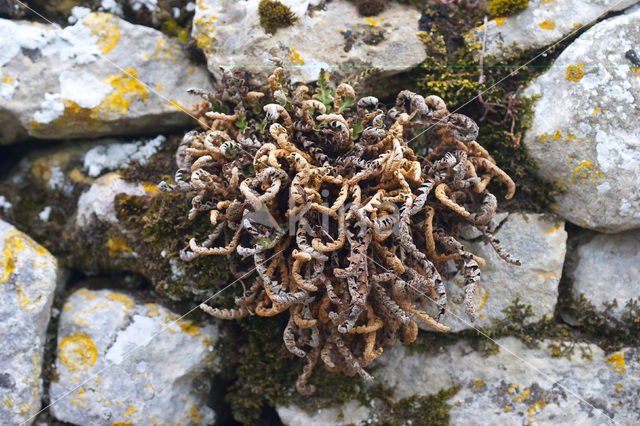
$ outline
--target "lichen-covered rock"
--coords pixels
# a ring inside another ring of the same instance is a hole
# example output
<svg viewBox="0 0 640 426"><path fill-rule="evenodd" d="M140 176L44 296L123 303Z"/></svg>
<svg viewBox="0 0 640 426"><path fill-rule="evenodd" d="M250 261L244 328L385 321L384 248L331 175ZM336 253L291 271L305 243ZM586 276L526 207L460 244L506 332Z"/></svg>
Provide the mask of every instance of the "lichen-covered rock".
<svg viewBox="0 0 640 426"><path fill-rule="evenodd" d="M502 350L495 354L486 356L473 349L469 342L462 340L433 354L412 351L399 344L379 357L379 368L375 370L376 382L390 390L388 396L396 401L416 396L436 393L440 390L459 386L459 390L448 400L450 424L457 425L482 424L504 424L517 425L534 423L595 425L608 424L612 419L616 424L633 425L640 421L640 406L636 395L640 392L640 351L636 348L624 348L614 353L606 354L596 345L547 340L540 342L538 349L528 347L514 336L497 340ZM321 413L312 417L321 424L329 424L335 415L334 411L341 411L346 414L359 405L353 400L347 405L322 411L333 416L323 418ZM302 425L303 414L292 415L299 407L278 407L288 425ZM368 406L369 415L360 415L375 424L380 415L376 410L379 405L375 399ZM558 347L569 352L562 356L557 356ZM400 419L404 413L395 413ZM345 424L340 421L331 424Z"/></svg>
<svg viewBox="0 0 640 426"><path fill-rule="evenodd" d="M206 404L206 397L211 385L201 374L211 368L214 360L213 346L218 336L218 330L212 325L199 326L156 303L140 303L131 295L115 291L79 289L66 300L59 320L57 353L55 366L57 377L51 384L50 394L52 402L58 400L51 408L52 415L60 420L77 424L110 425L119 422L134 424L212 424L216 414Z"/></svg>
<svg viewBox="0 0 640 426"><path fill-rule="evenodd" d="M542 214L511 213L502 221L495 235L507 251L522 262L521 266L512 265L501 259L489 244L480 241L470 242L468 250L485 259L487 265L482 268L481 280L476 290L475 299L477 318L472 324L464 314L464 277L459 275L447 282L447 291L450 296L449 309L443 321L454 332L470 329L475 327L490 328L506 318L504 310L518 300L522 304L531 306L531 316L527 318L527 323L552 318L558 296L558 284L561 277L566 245L567 234L564 230L564 222L555 218ZM434 308L432 314L437 314Z"/></svg>
<svg viewBox="0 0 640 426"><path fill-rule="evenodd" d="M279 62L288 69L293 81L309 82L317 80L321 68L327 69L334 81L353 80L365 70L376 67L383 75L389 75L405 70L422 62L426 57L424 46L417 36L420 10L406 5L391 2L381 14L370 17L363 17L358 14L355 2L343 0L329 2L282 0L282 4L288 6L298 19L291 26L279 28L272 35L261 25L258 10L260 0L252 0L240 2L233 0L198 0L195 12L192 35L207 56L209 69L217 77L223 76L220 67L240 66L249 68L258 84L266 84L267 78Z"/></svg>
<svg viewBox="0 0 640 426"><path fill-rule="evenodd" d="M174 153L178 138L161 136L132 140L107 139L96 141L77 141L49 149L29 152L0 182L0 216L17 225L38 240L67 266L91 274L118 271L138 273L152 281L158 291L175 299L195 294L199 295L211 294L217 285L226 281L230 275L226 259L192 262L188 264L179 260L179 252L188 241L188 228L197 226L184 221L186 202L184 197L159 192L156 185L174 166Z"/></svg>
<svg viewBox="0 0 640 426"><path fill-rule="evenodd" d="M506 17L499 17L488 21L486 31L485 61L490 62L496 62L516 57L523 52L541 48L552 44L560 40L582 26L590 25L610 11L616 11L623 10L638 1L634 0L529 0L527 8L513 15ZM467 37L467 41L472 47L477 48L484 38L485 26L480 26L472 31Z"/></svg>
<svg viewBox="0 0 640 426"><path fill-rule="evenodd" d="M540 96L535 105L531 127L523 139L530 153L538 162L541 179L554 181L566 190L556 197L556 212L568 220L580 226L604 232L615 232L640 227L640 193L636 187L640 178L640 130L635 119L640 115L640 68L625 57L629 51L640 47L640 9L634 12L614 17L597 24L579 37L557 58L553 66L530 85L526 92L527 96ZM613 63L617 66L606 66Z"/></svg>
<svg viewBox="0 0 640 426"><path fill-rule="evenodd" d="M178 42L166 38L158 31L142 26L134 25L108 13L88 13L89 9L82 9L76 24L63 28L35 23L0 19L0 67L0 145L32 137L47 139L61 139L158 132L188 125L194 120L182 110L195 100L185 91L192 87L211 87L207 70L190 62Z"/></svg>
<svg viewBox="0 0 640 426"><path fill-rule="evenodd" d="M338 425L365 424L370 415L370 410L354 400L346 403L340 407L335 407L321 408L314 412L310 413L300 409L295 406L282 406L277 409L279 417L283 424L291 426L298 425L331 426Z"/></svg>
<svg viewBox="0 0 640 426"><path fill-rule="evenodd" d="M0 220L0 342L0 424L31 424L31 417L37 413L41 406L42 385L41 374L46 330L48 326L55 288L59 276L57 262L53 256L29 237L4 221Z"/></svg>
<svg viewBox="0 0 640 426"><path fill-rule="evenodd" d="M579 245L572 257L575 257L572 268L568 271L569 278L573 283L573 295L576 300L583 294L587 302L591 303L598 312L606 312L620 321L627 304L634 300L640 302L640 229L618 234L600 234L595 236L589 241ZM612 304L616 300L616 305L607 310L605 304Z"/></svg>

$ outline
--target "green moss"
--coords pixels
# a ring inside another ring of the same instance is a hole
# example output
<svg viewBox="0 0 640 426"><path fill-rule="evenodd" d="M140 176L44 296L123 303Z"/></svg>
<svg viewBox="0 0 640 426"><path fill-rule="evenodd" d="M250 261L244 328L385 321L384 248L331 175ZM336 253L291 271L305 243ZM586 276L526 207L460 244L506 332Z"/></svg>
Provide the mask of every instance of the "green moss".
<svg viewBox="0 0 640 426"><path fill-rule="evenodd" d="M277 30L279 28L290 26L298 20L294 13L285 5L278 1L268 0L262 0L259 5L258 10L260 18L260 23L267 33L274 34Z"/></svg>
<svg viewBox="0 0 640 426"><path fill-rule="evenodd" d="M509 98L514 96L532 79L546 69L550 62L547 58L538 59L532 66L521 70L513 76L509 76L513 69L502 64L488 65L486 60L483 68L484 82L480 84L480 70L478 58L479 47L475 44L469 42L461 44L445 37L445 48L437 41L445 29L441 28L435 20L430 33L423 33L422 38L427 41L428 58L421 66L423 72L417 83L422 95L436 95L445 100L449 110L462 113L474 119L479 126L478 142L487 149L496 160L499 167L509 174L516 184L517 188L515 197L507 202L501 200L500 207L514 210L543 211L549 208L560 189L551 183L542 182L537 175L538 166L525 147L520 141L525 131L529 128L532 117L534 99L515 97L516 102L511 105L511 116L506 115ZM489 189L496 194L504 193L506 189L502 183L495 181ZM418 152L427 153L427 146L419 146L426 139L418 138L416 142ZM487 109L478 98L479 92L485 102L504 106Z"/></svg>
<svg viewBox="0 0 640 426"><path fill-rule="evenodd" d="M606 351L614 351L626 346L640 346L640 297L626 303L619 317L613 315L613 310L619 307L616 299L611 303L603 303L603 309L598 309L581 294L577 299L570 295L564 295L560 300L561 309L577 330L596 339L596 343Z"/></svg>
<svg viewBox="0 0 640 426"><path fill-rule="evenodd" d="M123 195L116 196L117 214L118 218L129 231L126 241L140 257L144 265L144 273L150 278L158 292L174 299L181 299L192 297L193 292L212 291L229 281L231 274L228 267L229 260L222 257L201 257L189 262L183 262L179 257L179 253L191 238L202 238L202 231L210 225L204 215L191 222L185 218L190 207L189 202L183 194L172 194L158 193L152 197L146 196L142 197Z"/></svg>
<svg viewBox="0 0 640 426"><path fill-rule="evenodd" d="M285 317L249 317L238 321L239 327L234 328L233 334L227 336L225 347L221 348L226 355L228 364L235 368L233 374L234 384L229 390L225 397L225 401L230 405L234 419L244 424L255 424L266 423L264 418L268 416L269 407L273 407L278 403L288 400L295 393L294 382L303 365L301 360L292 358L281 345L282 333L285 323ZM242 348L240 353L233 350L237 344Z"/></svg>
<svg viewBox="0 0 640 426"><path fill-rule="evenodd" d="M491 0L489 7L490 15L502 17L510 15L514 13L527 7L528 5L528 0Z"/></svg>
<svg viewBox="0 0 640 426"><path fill-rule="evenodd" d="M386 425L409 424L444 426L450 424L450 410L452 406L446 402L461 390L459 386L455 386L450 388L440 390L437 394L433 394L425 396L415 396L395 401L388 396L390 394L389 390L380 387L378 394L382 403L376 407L374 418L377 420L375 424Z"/></svg>

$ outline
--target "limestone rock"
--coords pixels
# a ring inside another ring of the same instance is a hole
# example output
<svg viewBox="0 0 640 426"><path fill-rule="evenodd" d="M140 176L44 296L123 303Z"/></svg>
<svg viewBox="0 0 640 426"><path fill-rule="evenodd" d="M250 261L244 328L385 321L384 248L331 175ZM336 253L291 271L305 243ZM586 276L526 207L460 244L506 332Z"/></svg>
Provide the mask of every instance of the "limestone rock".
<svg viewBox="0 0 640 426"><path fill-rule="evenodd" d="M175 299L196 295L203 300L214 292L217 285L226 282L231 275L228 268L228 259L204 259L186 263L180 260L179 253L195 232L204 232L187 222L188 202L183 195L158 192L157 184L176 168L174 158L179 137L159 135L155 137L130 140L106 139L95 141L76 141L43 150L33 150L0 181L0 216L25 229L63 262L65 266L91 274L119 271L137 273L145 276L153 283L157 291Z"/></svg>
<svg viewBox="0 0 640 426"><path fill-rule="evenodd" d="M529 96L540 95L535 105L532 125L523 139L530 153L538 161L540 178L554 181L567 190L556 197L556 212L568 220L580 226L604 232L615 232L640 227L640 193L636 187L640 177L640 130L635 119L640 115L640 70L625 57L625 53L640 46L640 9L634 12L614 17L597 24L579 37L557 58L553 66L530 85L525 94ZM613 62L619 66L605 66Z"/></svg>
<svg viewBox="0 0 640 426"><path fill-rule="evenodd" d="M463 302L464 294L464 277L459 275L446 283L449 303L449 309L444 318L443 323L451 328L453 332L474 328L490 328L507 317L503 310L513 304L518 298L520 304L530 305L533 315L527 319L530 323L553 316L558 294L558 284L561 277L566 245L567 234L564 230L564 223L554 218L538 214L512 213L502 222L495 235L507 251L521 261L522 265L518 266L507 263L498 256L490 245L480 242L468 243L468 250L486 260L486 266L481 269L482 273L480 282L476 290L475 302L477 315L476 321L472 323L466 315ZM436 314L434 303L429 308L432 314ZM422 324L420 328L429 329L427 325Z"/></svg>
<svg viewBox="0 0 640 426"><path fill-rule="evenodd" d="M206 404L206 397L211 384L200 374L211 367L214 358L213 347L218 335L217 329L211 325L199 326L158 304L137 302L133 296L116 291L79 289L68 298L61 313L58 332L58 350L55 366L58 378L51 383L50 393L52 401L62 398L51 407L52 415L60 420L77 424L110 425L117 422L140 424L212 424L216 415Z"/></svg>
<svg viewBox="0 0 640 426"><path fill-rule="evenodd" d="M605 308L604 303L612 303L616 299L617 305L608 312L619 321L627 303L640 298L640 229L618 234L599 234L584 244L578 246L575 255L575 266L568 272L573 284L573 294L576 299L582 294L598 311L603 312Z"/></svg>
<svg viewBox="0 0 640 426"><path fill-rule="evenodd" d="M42 384L41 376L45 337L58 276L57 260L43 248L26 235L0 219L0 342L0 396L0 424L31 424L31 417L37 413L41 406Z"/></svg>
<svg viewBox="0 0 640 426"><path fill-rule="evenodd" d="M638 1L636 0L539 0L529 0L527 8L511 16L492 19L487 23L486 36L485 57L488 62L498 62L516 57L524 51L529 51L550 45L560 40L582 26L590 25L610 11L621 11ZM467 37L467 42L476 47L484 38L484 27L482 26L473 30Z"/></svg>
<svg viewBox="0 0 640 426"><path fill-rule="evenodd" d="M468 341L462 340L452 345L443 347L435 353L419 353L398 345L382 354L375 372L375 384L381 384L388 389L392 398L396 401L411 397L431 394L460 385L459 391L446 402L450 405L450 424L457 425L500 424L519 425L532 423L598 425L613 423L624 425L634 425L640 421L640 407L637 397L640 387L640 351L636 348L626 348L611 354L606 354L596 345L577 343L570 354L570 358L552 356L553 348L563 344L566 349L572 343L550 340L541 341L538 349L530 348L517 338L508 337L497 340L501 350L496 354L485 356L472 348ZM369 414L361 417L375 422L378 417L375 399L366 406L359 406L355 400L342 407L333 407L323 411L333 416L323 418L318 413L313 418L321 424L331 423L335 411L346 413L355 407L359 410L369 409ZM295 406L277 408L289 426L304 424L304 413ZM331 424L347 424L340 421Z"/></svg>
<svg viewBox="0 0 640 426"><path fill-rule="evenodd" d="M166 38L158 30L131 24L113 15L85 10L77 16L76 24L64 28L36 23L0 19L0 130L0 145L32 137L47 139L61 139L160 132L170 129L184 127L194 122L182 109L198 100L185 91L192 87L211 88L208 71L190 62L178 42Z"/></svg>
<svg viewBox="0 0 640 426"><path fill-rule="evenodd" d="M268 34L261 25L258 10L259 0L238 1L232 0L199 0L196 8L192 34L207 57L209 69L216 77L222 77L220 67L242 66L252 73L257 83L266 84L267 78L279 62L288 69L293 81L309 82L317 80L321 68L326 69L334 81L350 81L372 66L386 76L400 72L418 64L426 58L425 47L417 36L420 11L416 8L392 2L379 15L367 18L359 15L353 1L338 0L326 3L315 0L282 0L299 19L291 26L277 29L276 34Z"/></svg>

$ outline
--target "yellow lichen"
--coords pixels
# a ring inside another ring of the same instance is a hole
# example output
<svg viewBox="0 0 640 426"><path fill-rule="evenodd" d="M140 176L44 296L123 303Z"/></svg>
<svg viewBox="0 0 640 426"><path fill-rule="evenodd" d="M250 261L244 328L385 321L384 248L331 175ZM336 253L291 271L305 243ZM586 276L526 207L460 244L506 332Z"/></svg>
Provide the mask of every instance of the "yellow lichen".
<svg viewBox="0 0 640 426"><path fill-rule="evenodd" d="M610 357L605 360L606 362L610 363L612 367L616 372L620 373L624 373L626 370L626 365L622 351L614 354Z"/></svg>
<svg viewBox="0 0 640 426"><path fill-rule="evenodd" d="M304 64L304 60L301 59L300 56L299 52L296 51L294 47L292 47L291 50L292 53L289 59L291 62L295 62L299 64L299 65L303 65Z"/></svg>
<svg viewBox="0 0 640 426"><path fill-rule="evenodd" d="M105 83L110 84L114 89L111 93L104 98L97 110L102 114L110 115L116 117L126 114L130 105L138 98L142 99L146 104L147 98L147 92L145 87L141 84L137 78L137 72L133 69L127 69L120 75L110 75L105 79Z"/></svg>
<svg viewBox="0 0 640 426"><path fill-rule="evenodd" d="M180 48L175 42L167 41L164 37L158 41L154 55L154 59L159 60L169 60L175 62L178 58L178 52Z"/></svg>
<svg viewBox="0 0 640 426"><path fill-rule="evenodd" d="M371 18L366 18L365 21L371 25L374 26L378 25L377 24L382 22L382 19L379 19L375 20Z"/></svg>
<svg viewBox="0 0 640 426"><path fill-rule="evenodd" d="M123 413L123 417L127 417L131 415L136 411L137 411L136 408L132 407L131 407Z"/></svg>
<svg viewBox="0 0 640 426"><path fill-rule="evenodd" d="M572 64L567 67L565 79L575 82L579 81L583 76L584 75L583 64L584 63L579 63L576 65L572 65Z"/></svg>
<svg viewBox="0 0 640 426"><path fill-rule="evenodd" d="M545 400L541 400L534 403L533 406L529 407L528 412L528 419L530 423L533 423L538 421L538 419L532 416L539 413L545 406L546 408L546 402Z"/></svg>
<svg viewBox="0 0 640 426"><path fill-rule="evenodd" d="M0 259L0 284L6 283L16 271L18 264L18 255L22 253L27 249L31 250L37 256L33 260L32 274L28 280L24 281L16 279L14 283L17 293L17 299L20 307L26 311L35 309L43 305L46 301L45 291L43 291L45 286L53 287L56 283L43 281L43 278L49 275L47 273L50 267L57 268L56 260L42 247L23 233L16 230L11 230L7 234L3 242L2 256Z"/></svg>
<svg viewBox="0 0 640 426"><path fill-rule="evenodd" d="M83 24L89 28L92 34L98 37L98 41L97 44L103 54L107 53L115 47L119 38L120 32L116 25L112 22L113 16L107 13L94 12L87 15L83 20Z"/></svg>
<svg viewBox="0 0 640 426"><path fill-rule="evenodd" d="M96 362L98 352L92 340L85 334L76 334L65 338L63 338L59 346L59 357L63 365L64 365L71 371L77 371L86 370Z"/></svg>
<svg viewBox="0 0 640 426"><path fill-rule="evenodd" d="M476 385L476 386L480 387L484 386L484 383L480 380L474 380L474 382Z"/></svg>
<svg viewBox="0 0 640 426"><path fill-rule="evenodd" d="M530 389L528 388L524 388L521 394L513 398L513 402L522 402L527 399L530 394Z"/></svg>
<svg viewBox="0 0 640 426"><path fill-rule="evenodd" d="M490 291L487 289L484 294L482 302L476 307L475 312L479 312L486 304L488 300Z"/></svg>
<svg viewBox="0 0 640 426"><path fill-rule="evenodd" d="M143 186L145 192L149 192L153 194L156 194L158 191L158 186L154 184L150 183L144 183Z"/></svg>
<svg viewBox="0 0 640 426"><path fill-rule="evenodd" d="M135 304L134 300L130 297L122 293L116 292L111 292L113 293L109 293L106 297L111 300L113 301L122 303L126 308L127 309L132 309L135 305Z"/></svg>
<svg viewBox="0 0 640 426"><path fill-rule="evenodd" d="M505 22L506 19L503 17L497 17L496 19L495 17L496 25L498 26L502 26Z"/></svg>
<svg viewBox="0 0 640 426"><path fill-rule="evenodd" d="M132 253L133 249L127 245L125 241L121 238L117 236L111 236L104 245L109 249L109 255L112 257L116 257L121 256L125 253Z"/></svg>
<svg viewBox="0 0 640 426"><path fill-rule="evenodd" d="M0 284L6 283L10 279L11 274L15 272L18 256L19 253L23 251L24 247L24 242L21 237L21 233L16 231L10 231L4 239L4 247L1 260L0 258Z"/></svg>
<svg viewBox="0 0 640 426"><path fill-rule="evenodd" d="M538 24L543 29L548 30L552 30L555 28L555 24L554 22L549 20L546 20Z"/></svg>
<svg viewBox="0 0 640 426"><path fill-rule="evenodd" d="M159 309L158 305L152 304L147 304L146 307L150 309L148 313L147 311L147 316L152 317L157 316L158 314L158 309Z"/></svg>
<svg viewBox="0 0 640 426"><path fill-rule="evenodd" d="M559 230L561 226L559 225L557 225L553 227L546 232L548 234L554 233L555 231Z"/></svg>
<svg viewBox="0 0 640 426"><path fill-rule="evenodd" d="M572 184L577 182L584 183L589 181L599 183L602 178L607 179L607 175L603 173L599 166L587 160L583 160L572 170L572 178L566 182Z"/></svg>
<svg viewBox="0 0 640 426"><path fill-rule="evenodd" d="M202 420L201 414L198 410L195 404L191 404L188 416L190 421L194 424L200 424Z"/></svg>

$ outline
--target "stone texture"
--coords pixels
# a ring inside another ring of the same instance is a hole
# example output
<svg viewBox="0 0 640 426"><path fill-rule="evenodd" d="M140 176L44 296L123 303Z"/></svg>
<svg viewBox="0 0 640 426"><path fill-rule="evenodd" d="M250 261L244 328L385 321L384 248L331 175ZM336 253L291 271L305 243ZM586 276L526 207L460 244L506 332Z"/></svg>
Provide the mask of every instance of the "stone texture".
<svg viewBox="0 0 640 426"><path fill-rule="evenodd" d="M370 417L370 410L355 401L350 401L339 407L320 408L311 414L294 406L283 406L276 408L282 424L291 426L298 425L330 426L337 425L362 424Z"/></svg>
<svg viewBox="0 0 640 426"><path fill-rule="evenodd" d="M214 292L217 285L225 283L230 276L227 259L204 259L186 263L179 259L179 252L191 239L186 230L190 225L186 219L189 207L182 195L166 194L158 191L157 184L175 169L174 157L179 137L161 136L131 140L107 139L92 141L79 140L41 150L33 150L27 155L0 180L0 217L29 230L30 234L61 260L64 265L91 275L120 271L138 273L148 278L159 292L175 299L196 295L203 300Z"/></svg>
<svg viewBox="0 0 640 426"><path fill-rule="evenodd" d="M51 383L51 400L62 398L51 407L51 414L60 420L77 424L109 425L119 422L134 424L213 424L216 415L205 403L211 384L201 373L211 367L214 359L213 347L219 333L213 325L198 326L158 304L137 302L132 295L114 291L79 289L66 300L61 314L58 331L58 351L55 364L58 379Z"/></svg>
<svg viewBox="0 0 640 426"><path fill-rule="evenodd" d="M425 47L417 36L420 11L416 8L393 2L379 15L367 18L359 15L353 1L338 0L330 2L282 0L299 18L293 26L278 29L274 35L267 34L259 21L258 8L259 0L252 0L240 2L233 0L199 0L196 5L192 35L207 56L209 69L217 78L222 75L219 67L243 66L252 72L257 83L266 84L268 76L279 62L288 69L293 81L309 82L317 80L321 68L327 69L333 81L352 80L367 69L376 68L385 76L400 72L418 64L426 58Z"/></svg>
<svg viewBox="0 0 640 426"><path fill-rule="evenodd" d="M617 234L601 234L597 235L589 241L579 246L573 256L575 257L574 268L570 269L568 273L573 285L573 294L576 299L582 294L600 312L605 311L604 303L612 303L615 299L618 305L609 312L614 318L619 320L626 305L629 301L636 300L640 301L640 229Z"/></svg>
<svg viewBox="0 0 640 426"><path fill-rule="evenodd" d="M560 341L541 341L538 349L530 348L513 336L497 340L501 348L497 354L485 356L473 349L469 342L462 340L431 354L410 351L400 344L382 354L375 372L376 384L381 384L390 389L390 396L396 400L433 393L460 385L460 390L449 400L451 425L469 425L492 424L523 425L531 423L597 425L609 424L634 425L640 423L640 407L637 397L640 387L640 351L636 348L626 348L611 354L606 354L596 345L576 343L570 358L551 356L552 345L561 345ZM331 423L335 410L345 413L357 407L362 410L368 407L358 407L357 402L351 400L350 405L326 410L332 417L324 417L317 413L314 418L319 424L347 424L341 421ZM289 426L306 424L300 409L290 406L278 408L279 413L284 413ZM361 417L376 424L375 404L367 416L361 413Z"/></svg>
<svg viewBox="0 0 640 426"><path fill-rule="evenodd" d="M516 57L524 51L539 49L557 42L577 29L594 23L597 19L602 17L609 11L620 11L638 2L636 0L529 0L527 8L513 15L490 20L487 24L487 29L485 53L488 62L498 62ZM477 44L482 42L484 35L484 27L482 26L473 30L467 37L467 42L475 48Z"/></svg>
<svg viewBox="0 0 640 426"><path fill-rule="evenodd" d="M166 38L158 30L131 24L108 13L87 13L89 9L81 9L75 24L64 28L36 23L0 19L0 145L28 138L61 139L158 132L190 125L194 121L181 109L198 100L185 91L192 87L211 88L207 70L190 62L178 42Z"/></svg>
<svg viewBox="0 0 640 426"><path fill-rule="evenodd" d="M561 275L565 254L567 234L564 229L564 222L550 216L536 214L512 213L500 224L496 236L506 250L521 261L521 266L511 265L502 260L489 245L479 242L467 243L468 250L486 260L486 266L482 269L481 281L476 290L475 300L477 315L476 321L471 323L466 315L463 300L464 278L458 275L446 283L449 303L449 309L443 321L454 332L474 328L472 327L490 328L507 317L503 310L519 299L519 303L531 306L533 315L527 319L530 323L552 317L558 296L558 285ZM430 306L432 315L436 315L435 306ZM429 327L424 324L420 326L428 331Z"/></svg>
<svg viewBox="0 0 640 426"><path fill-rule="evenodd" d="M0 219L0 342L0 424L8 425L25 423L32 424L32 418L41 407L42 383L41 376L45 337L58 276L57 261L52 255L26 235Z"/></svg>
<svg viewBox="0 0 640 426"><path fill-rule="evenodd" d="M640 9L634 12L610 18L594 26L579 37L557 58L553 66L530 85L524 94L528 96L540 96L535 105L532 126L523 139L526 146L539 165L541 178L554 181L567 190L556 197L556 212L568 220L580 226L604 232L615 232L640 227L640 191L636 188L640 177L640 131L636 119L640 114L640 69L633 66L624 54L631 49L637 49L640 44Z"/></svg>

